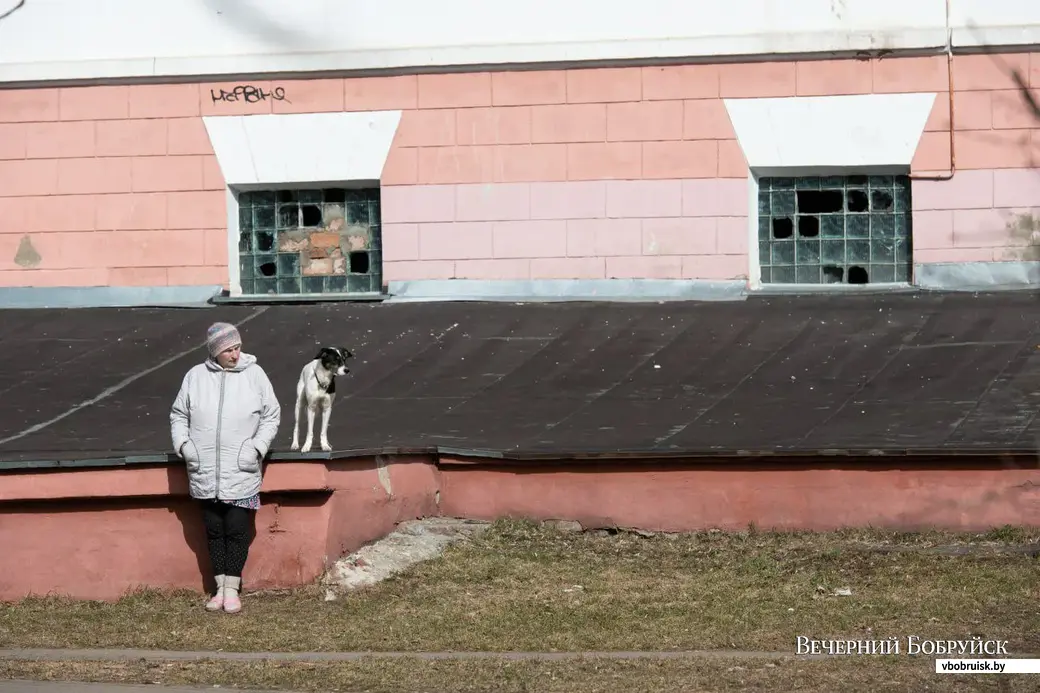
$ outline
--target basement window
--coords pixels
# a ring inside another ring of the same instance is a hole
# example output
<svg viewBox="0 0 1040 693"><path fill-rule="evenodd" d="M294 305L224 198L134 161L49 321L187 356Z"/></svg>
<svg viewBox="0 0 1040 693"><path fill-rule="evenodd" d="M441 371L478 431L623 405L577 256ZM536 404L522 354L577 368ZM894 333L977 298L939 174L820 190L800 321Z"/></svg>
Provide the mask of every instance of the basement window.
<svg viewBox="0 0 1040 693"><path fill-rule="evenodd" d="M760 178L758 199L760 264L763 284L867 284L910 283L912 265L910 180L908 176L874 175L784 178Z"/></svg>
<svg viewBox="0 0 1040 693"><path fill-rule="evenodd" d="M382 292L381 257L380 189L334 189L249 191L239 193L239 255L242 295L362 294Z"/></svg>

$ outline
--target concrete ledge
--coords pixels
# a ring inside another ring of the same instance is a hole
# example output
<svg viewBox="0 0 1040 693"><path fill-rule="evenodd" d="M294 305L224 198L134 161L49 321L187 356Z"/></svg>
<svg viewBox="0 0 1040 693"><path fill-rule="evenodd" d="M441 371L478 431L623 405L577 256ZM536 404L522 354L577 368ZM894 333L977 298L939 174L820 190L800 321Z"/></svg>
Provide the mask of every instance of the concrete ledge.
<svg viewBox="0 0 1040 693"><path fill-rule="evenodd" d="M178 467L165 464L161 466L140 466L135 469L94 467L28 470L5 474L0 489L0 503L9 502L164 497L188 498L188 486L183 464ZM327 465L300 462L267 465L261 493L310 492L330 490Z"/></svg>
<svg viewBox="0 0 1040 693"><path fill-rule="evenodd" d="M964 292L1010 290L1032 290L1040 286L1040 262L1030 261L1014 261L1008 262L933 263L916 264L914 268L915 284L923 289Z"/></svg>
<svg viewBox="0 0 1040 693"><path fill-rule="evenodd" d="M9 309L132 307L201 308L211 308L210 299L221 293L222 287L218 285L204 286L105 287L10 287L0 288L0 308Z"/></svg>
<svg viewBox="0 0 1040 693"><path fill-rule="evenodd" d="M379 293L359 293L297 294L273 295L260 294L232 296L222 292L221 294L212 298L211 302L216 305L234 305L238 304L249 305L309 304L315 303L350 302L380 302L386 299L386 295Z"/></svg>
<svg viewBox="0 0 1040 693"><path fill-rule="evenodd" d="M713 280L606 279L524 280L490 280L452 279L447 280L413 280L388 282L389 302L418 301L495 301L518 302L577 301L609 301L644 302L685 300L694 301L732 301L746 299L746 280Z"/></svg>

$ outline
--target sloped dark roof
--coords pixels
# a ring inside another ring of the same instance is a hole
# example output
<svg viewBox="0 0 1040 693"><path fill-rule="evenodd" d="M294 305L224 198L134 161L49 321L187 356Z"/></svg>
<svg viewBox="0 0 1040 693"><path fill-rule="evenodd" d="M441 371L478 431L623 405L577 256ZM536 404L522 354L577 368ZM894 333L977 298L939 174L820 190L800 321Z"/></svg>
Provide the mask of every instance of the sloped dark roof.
<svg viewBox="0 0 1040 693"><path fill-rule="evenodd" d="M126 458L130 462L163 459L169 450L168 410L185 371L205 356L201 344L206 326L214 320L247 321L241 328L247 351L256 354L275 385L284 413L274 451L287 451L292 432L295 384L300 368L322 343L348 346L356 355L332 416L330 438L337 451L439 449L510 456L543 455L778 453L1032 450L1036 446L1040 400L1040 318L1036 293L753 297L740 303L419 303L232 306L203 310L143 309L3 310L0 332L0 462Z"/></svg>

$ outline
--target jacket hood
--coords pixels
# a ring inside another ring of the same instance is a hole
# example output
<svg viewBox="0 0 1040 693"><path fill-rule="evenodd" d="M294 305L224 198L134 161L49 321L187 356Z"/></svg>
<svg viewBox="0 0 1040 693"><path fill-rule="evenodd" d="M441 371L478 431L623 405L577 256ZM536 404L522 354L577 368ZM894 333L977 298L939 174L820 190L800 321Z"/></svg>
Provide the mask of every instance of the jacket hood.
<svg viewBox="0 0 1040 693"><path fill-rule="evenodd" d="M257 358L253 355L245 352L241 352L240 357L235 367L227 370L230 372L241 372L246 370L257 363ZM223 370L213 358L209 358L204 362L209 370L218 372Z"/></svg>

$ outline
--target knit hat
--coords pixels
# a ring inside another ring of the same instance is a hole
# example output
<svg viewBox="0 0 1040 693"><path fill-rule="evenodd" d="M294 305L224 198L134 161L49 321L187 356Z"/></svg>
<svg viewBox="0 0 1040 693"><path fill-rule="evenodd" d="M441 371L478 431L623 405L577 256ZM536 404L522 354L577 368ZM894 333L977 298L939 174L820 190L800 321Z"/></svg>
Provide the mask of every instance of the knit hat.
<svg viewBox="0 0 1040 693"><path fill-rule="evenodd" d="M214 357L225 350L237 345L241 345L241 340L240 335L236 327L230 323L222 322L213 323L208 329L206 343L210 356Z"/></svg>

